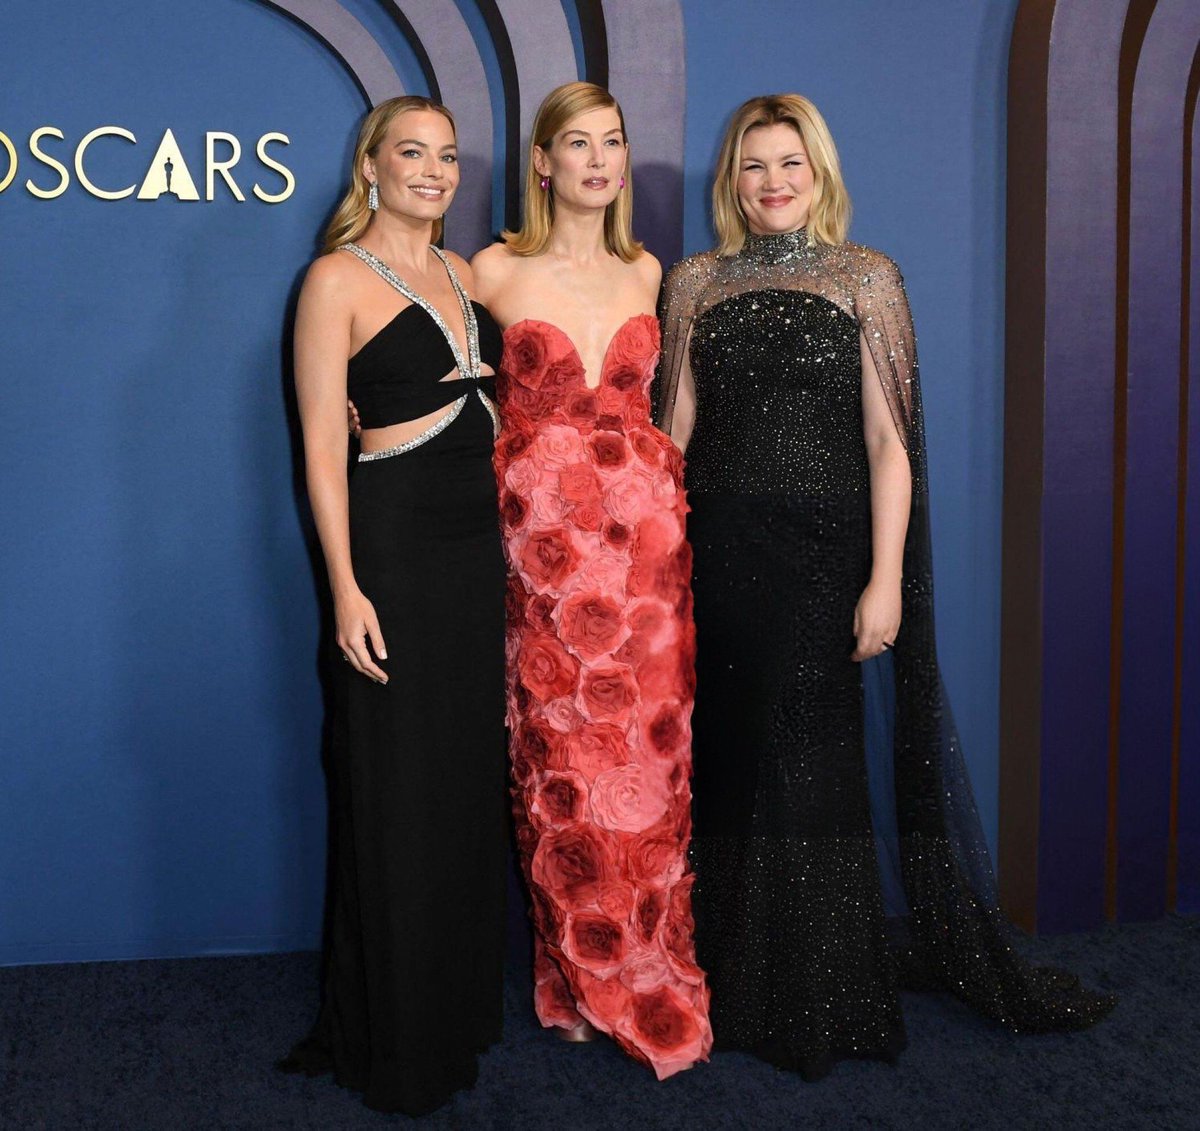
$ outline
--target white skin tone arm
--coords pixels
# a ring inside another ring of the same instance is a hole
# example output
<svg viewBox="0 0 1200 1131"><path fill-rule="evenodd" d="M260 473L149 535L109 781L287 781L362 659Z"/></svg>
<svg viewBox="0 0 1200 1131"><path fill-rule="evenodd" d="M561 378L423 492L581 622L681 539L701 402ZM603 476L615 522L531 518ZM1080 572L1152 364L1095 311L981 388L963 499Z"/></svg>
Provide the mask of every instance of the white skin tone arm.
<svg viewBox="0 0 1200 1131"><path fill-rule="evenodd" d="M670 437L679 449L681 453L685 452L693 430L696 416L696 400L694 379L690 366L690 349L691 329L682 347L683 355L675 397L675 401L672 416Z"/></svg>
<svg viewBox="0 0 1200 1131"><path fill-rule="evenodd" d="M352 317L340 268L327 257L311 267L300 294L295 327L294 365L298 404L304 440L307 488L334 599L338 647L357 670L383 684L389 677L375 662L367 645L367 637L377 658L386 660L386 652L374 608L358 587L351 563L349 539L346 408L346 366L350 351Z"/></svg>
<svg viewBox="0 0 1200 1131"><path fill-rule="evenodd" d="M899 435L873 360L864 338L860 335L864 429L870 474L872 529L872 572L854 613L854 630L857 646L851 658L858 662L878 655L895 641L901 619L901 585L903 554L911 506L912 484L909 458Z"/></svg>

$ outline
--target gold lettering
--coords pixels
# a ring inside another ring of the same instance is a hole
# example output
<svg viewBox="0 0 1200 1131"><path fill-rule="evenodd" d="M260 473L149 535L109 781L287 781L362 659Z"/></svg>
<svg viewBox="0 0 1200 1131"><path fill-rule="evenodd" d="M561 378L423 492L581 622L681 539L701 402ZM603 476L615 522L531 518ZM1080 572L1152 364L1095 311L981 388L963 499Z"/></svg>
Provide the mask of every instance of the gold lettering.
<svg viewBox="0 0 1200 1131"><path fill-rule="evenodd" d="M267 142L277 141L285 145L290 144L288 137L282 133L272 132L263 135L258 141L256 149L257 156L262 163L282 176L285 183L283 190L276 194L267 193L256 182L253 187L254 194L261 200L270 204L280 203L291 196L295 188L295 177L289 169L269 156L266 151Z"/></svg>
<svg viewBox="0 0 1200 1131"><path fill-rule="evenodd" d="M206 199L210 201L214 199L215 176L219 173L237 201L244 201L245 197L228 172L239 161L241 154L241 144L235 135L219 131L213 131L206 134ZM224 161L217 161L215 150L217 141L224 141L231 146L231 156Z"/></svg>
<svg viewBox="0 0 1200 1131"><path fill-rule="evenodd" d="M0 183L0 192L4 191L14 179L18 166L18 158L14 145L5 133L0 132L0 145L7 151L9 162L9 168L4 178Z"/></svg>
<svg viewBox="0 0 1200 1131"><path fill-rule="evenodd" d="M38 188L31 179L26 179L25 186L31 194L42 199L50 199L60 196L69 186L69 176L67 168L62 164L42 151L39 145L40 140L47 135L63 140L65 135L57 127L48 126L37 129L30 137L29 145L31 153L36 159L57 171L60 179L58 186L49 190Z"/></svg>
<svg viewBox="0 0 1200 1131"><path fill-rule="evenodd" d="M75 153L75 171L80 182L90 194L105 200L117 200L132 195L136 188L136 184L117 191L102 190L91 182L84 171L83 161L86 150L95 139L101 136L118 136L136 145L136 137L129 131L121 127L113 126L103 126L90 131L80 142Z"/></svg>

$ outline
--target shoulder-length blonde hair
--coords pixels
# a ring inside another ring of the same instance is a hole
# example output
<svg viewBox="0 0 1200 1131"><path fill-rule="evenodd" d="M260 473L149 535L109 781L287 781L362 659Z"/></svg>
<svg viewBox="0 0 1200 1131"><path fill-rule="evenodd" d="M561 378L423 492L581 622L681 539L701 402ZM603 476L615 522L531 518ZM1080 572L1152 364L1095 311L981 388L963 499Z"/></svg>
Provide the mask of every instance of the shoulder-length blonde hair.
<svg viewBox="0 0 1200 1131"><path fill-rule="evenodd" d="M846 241L851 209L849 195L842 177L836 146L824 118L810 100L797 94L779 94L753 98L742 104L734 113L725 134L718 159L713 189L713 219L718 241L717 255L730 256L742 250L749 228L737 195L743 137L751 129L779 124L790 124L800 136L814 175L814 190L806 227L810 243L837 245Z"/></svg>
<svg viewBox="0 0 1200 1131"><path fill-rule="evenodd" d="M374 158L393 120L401 114L411 111L430 111L440 114L447 119L456 135L456 125L452 114L446 106L421 96L401 96L386 100L375 107L366 115L360 129L351 166L350 185L325 232L322 252L327 253L348 242L357 240L368 228L372 214L367 204L370 185L362 171L366 156ZM439 218L433 222L432 239L435 243L442 236L443 220Z"/></svg>
<svg viewBox="0 0 1200 1131"><path fill-rule="evenodd" d="M542 254L549 245L554 217L554 192L552 184L544 191L534 161L534 148L549 151L555 137L580 115L599 109L610 108L617 111L627 156L623 186L605 212L604 235L606 250L629 263L641 256L643 246L632 235L632 206L633 186L632 169L628 158L629 148L623 113L615 98L606 90L592 83L572 82L553 89L541 103L533 125L527 157L522 224L518 231L504 231L501 238L514 253L525 256Z"/></svg>

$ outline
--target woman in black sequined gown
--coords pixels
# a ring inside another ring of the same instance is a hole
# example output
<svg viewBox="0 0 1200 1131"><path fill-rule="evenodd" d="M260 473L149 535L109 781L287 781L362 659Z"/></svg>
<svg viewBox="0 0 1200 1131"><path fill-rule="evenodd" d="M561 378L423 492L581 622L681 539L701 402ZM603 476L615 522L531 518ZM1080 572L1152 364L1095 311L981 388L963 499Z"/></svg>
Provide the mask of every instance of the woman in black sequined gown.
<svg viewBox="0 0 1200 1131"><path fill-rule="evenodd" d="M893 1058L906 1042L897 989L903 984L948 990L1015 1030L1079 1029L1102 1017L1113 1003L1062 972L1030 968L1010 947L995 902L989 861L939 677L934 642L925 463L915 345L903 284L894 263L878 252L844 241L849 208L831 137L812 103L792 95L750 100L734 116L719 160L713 204L721 247L678 264L666 283L660 425L686 450L698 655L694 724L697 958L710 976L715 1046L742 1048L815 1079L844 1057ZM886 919L867 771L862 661L889 651L895 680L892 759L895 823L886 855L900 861L904 904L895 920Z"/></svg>

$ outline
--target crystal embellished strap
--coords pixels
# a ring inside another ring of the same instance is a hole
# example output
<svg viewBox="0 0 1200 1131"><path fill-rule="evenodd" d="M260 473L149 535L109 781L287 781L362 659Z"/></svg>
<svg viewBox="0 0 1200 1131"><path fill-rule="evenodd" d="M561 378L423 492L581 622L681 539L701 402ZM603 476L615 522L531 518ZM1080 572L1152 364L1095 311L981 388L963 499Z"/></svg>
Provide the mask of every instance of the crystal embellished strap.
<svg viewBox="0 0 1200 1131"><path fill-rule="evenodd" d="M468 357L464 359L458 341L440 313L432 304L408 285L385 263L373 254L355 243L349 242L341 245L341 249L352 253L410 301L425 310L442 332L451 349L460 377L477 380L480 375L478 328L473 307L447 257L436 246L430 248L445 267L463 314L468 346Z"/></svg>

